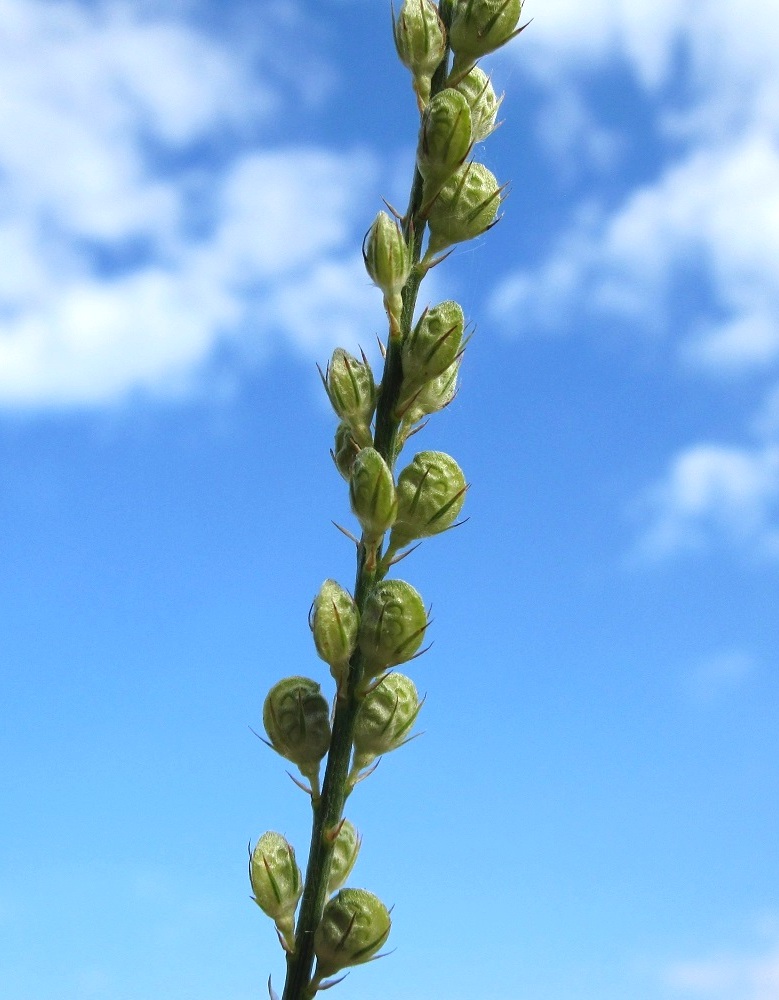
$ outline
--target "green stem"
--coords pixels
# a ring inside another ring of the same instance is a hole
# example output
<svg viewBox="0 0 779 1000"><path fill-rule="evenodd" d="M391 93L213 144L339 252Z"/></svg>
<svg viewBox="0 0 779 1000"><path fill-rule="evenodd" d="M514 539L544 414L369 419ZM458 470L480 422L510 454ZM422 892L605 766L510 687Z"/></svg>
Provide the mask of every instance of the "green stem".
<svg viewBox="0 0 779 1000"><path fill-rule="evenodd" d="M287 973L282 1000L314 1000L319 981L312 977L314 958L314 936L325 905L334 844L327 834L337 829L350 788L348 779L356 715L362 699L360 692L363 670L361 655L358 649L351 658L346 690L339 693L336 702L331 739L321 796L313 805L312 835L304 888L295 935L295 951L287 957ZM420 284L426 272L419 264L426 222L419 216L423 194L423 179L415 168L408 209L403 224L406 240L413 240L413 269L402 293L403 300L399 336L389 336L375 422L374 446L392 469L399 451L397 438L400 421L396 414L402 383L401 343L411 328ZM367 595L374 583L384 577L386 570L379 557L373 570L366 567L366 547L361 543L358 550L358 561L354 596L358 609L362 612ZM448 51L434 77L431 93L435 94L443 87L447 71Z"/></svg>

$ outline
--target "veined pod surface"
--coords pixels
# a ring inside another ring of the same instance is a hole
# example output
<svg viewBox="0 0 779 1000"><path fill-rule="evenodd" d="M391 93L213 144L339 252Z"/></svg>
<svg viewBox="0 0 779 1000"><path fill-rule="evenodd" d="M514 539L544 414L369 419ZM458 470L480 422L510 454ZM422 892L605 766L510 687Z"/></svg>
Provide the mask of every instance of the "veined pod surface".
<svg viewBox="0 0 779 1000"><path fill-rule="evenodd" d="M462 309L458 303L451 299L425 310L404 341L402 347L403 384L402 393L406 399L422 386L440 375L453 364L461 347L465 321Z"/></svg>
<svg viewBox="0 0 779 1000"><path fill-rule="evenodd" d="M475 238L491 227L495 220L501 201L501 189L493 173L483 164L471 161L463 166L445 183L432 203L428 215L430 238L427 251L428 256L439 252L454 244Z"/></svg>
<svg viewBox="0 0 779 1000"><path fill-rule="evenodd" d="M472 147L471 116L470 108L464 95L455 89L447 88L434 95L423 113L419 137L417 163L420 173L425 180L425 197L430 198L464 161Z"/></svg>
<svg viewBox="0 0 779 1000"><path fill-rule="evenodd" d="M382 679L366 696L358 712L355 725L354 740L355 755L354 769L361 770L368 766L375 758L400 747L408 741L410 732L418 716L421 706L415 684L408 676L393 671Z"/></svg>
<svg viewBox="0 0 779 1000"><path fill-rule="evenodd" d="M359 624L359 611L350 594L334 580L329 579L324 582L317 595L312 606L310 622L315 645L319 656L328 663L335 679L339 680L348 668L348 662L356 647Z"/></svg>
<svg viewBox="0 0 779 1000"><path fill-rule="evenodd" d="M402 580L390 579L376 584L369 593L364 604L358 639L358 643L365 659L364 672L366 678L374 677L384 669L407 661L417 652L422 643L427 625L427 615L421 596L411 585Z"/></svg>
<svg viewBox="0 0 779 1000"><path fill-rule="evenodd" d="M440 411L451 403L457 393L460 359L458 359L439 376L422 387L414 396L403 415L404 425L411 427L428 415Z"/></svg>
<svg viewBox="0 0 779 1000"><path fill-rule="evenodd" d="M363 256L366 269L373 282L388 296L397 295L402 289L409 275L412 264L411 250L407 244L399 225L385 211L379 211L363 242Z"/></svg>
<svg viewBox="0 0 779 1000"><path fill-rule="evenodd" d="M393 32L396 49L401 62L410 70L414 79L414 86L422 106L429 100L431 78L444 56L446 47L446 34L436 6L431 0L404 0L397 18L393 15Z"/></svg>
<svg viewBox="0 0 779 1000"><path fill-rule="evenodd" d="M517 32L516 27L522 11L522 0L455 0L449 31L449 43L455 55L453 73L472 65L476 60L506 44Z"/></svg>
<svg viewBox="0 0 779 1000"><path fill-rule="evenodd" d="M398 502L398 513L389 544L389 551L396 551L412 541L437 534L449 528L458 517L463 505L467 487L463 473L458 464L451 456L439 451L425 451L417 454L411 463L400 473L397 486Z"/></svg>
<svg viewBox="0 0 779 1000"><path fill-rule="evenodd" d="M390 914L383 903L373 894L365 890L347 888L340 891L325 907L322 918L315 932L314 945L317 958L317 975L330 976L345 968L369 961L387 940L391 926Z"/></svg>
<svg viewBox="0 0 779 1000"><path fill-rule="evenodd" d="M327 890L327 896L331 895L341 888L352 871L358 855L361 843L360 838L355 828L349 820L344 819L342 823L334 844L333 852Z"/></svg>
<svg viewBox="0 0 779 1000"><path fill-rule="evenodd" d="M351 508L358 520L369 543L375 544L394 523L397 506L395 486L392 474L386 462L376 449L371 447L360 450L352 466L349 490Z"/></svg>
<svg viewBox="0 0 779 1000"><path fill-rule="evenodd" d="M462 93L469 105L471 114L472 134L473 143L483 141L495 130L497 115L502 99L498 99L487 74L478 66L474 66L457 84L455 89Z"/></svg>
<svg viewBox="0 0 779 1000"><path fill-rule="evenodd" d="M337 415L351 427L355 440L362 446L373 443L368 428L375 409L377 396L373 373L368 363L359 361L343 348L336 348L327 367L323 380L330 401Z"/></svg>
<svg viewBox="0 0 779 1000"><path fill-rule="evenodd" d="M263 709L263 724L273 748L282 756L296 764L305 775L319 768L319 763L328 750L331 738L329 705L321 693L320 685L312 679L299 676L292 676L281 680L273 686L266 697Z"/></svg>
<svg viewBox="0 0 779 1000"><path fill-rule="evenodd" d="M262 910L275 921L284 923L292 918L303 891L303 883L300 870L296 862L293 848L281 834L268 830L258 841L250 855L249 874L255 901Z"/></svg>

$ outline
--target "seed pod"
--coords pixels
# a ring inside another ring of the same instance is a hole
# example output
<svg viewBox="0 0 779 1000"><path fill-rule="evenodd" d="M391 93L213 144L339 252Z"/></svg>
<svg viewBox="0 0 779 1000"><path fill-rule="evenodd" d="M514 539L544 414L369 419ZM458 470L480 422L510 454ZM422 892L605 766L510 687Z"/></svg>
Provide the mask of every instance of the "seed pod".
<svg viewBox="0 0 779 1000"><path fill-rule="evenodd" d="M409 428L428 415L440 411L450 404L456 395L460 363L459 358L439 376L428 383L418 392L414 396L403 415L404 428Z"/></svg>
<svg viewBox="0 0 779 1000"><path fill-rule="evenodd" d="M449 528L457 518L463 506L467 486L461 469L452 457L442 452L434 451L425 451L417 454L411 463L400 474L398 481L398 514L390 539L388 551L394 552L417 539L433 536Z"/></svg>
<svg viewBox="0 0 779 1000"><path fill-rule="evenodd" d="M279 681L272 687L265 700L263 711L263 721L266 732L273 747L279 754L297 765L303 774L309 777L318 773L319 763L329 748L331 735L328 703L320 692L320 685L311 679L294 675Z"/></svg>
<svg viewBox="0 0 779 1000"><path fill-rule="evenodd" d="M400 673L392 672L383 678L366 696L358 712L355 725L354 740L355 752L353 770L359 771L369 766L375 758L400 747L408 741L410 732L421 708L416 686L410 678Z"/></svg>
<svg viewBox="0 0 779 1000"><path fill-rule="evenodd" d="M315 932L314 944L317 961L316 976L321 977L330 976L347 967L369 961L386 941L390 931L391 923L389 912L382 902L373 894L361 889L342 889L325 907L321 920Z"/></svg>
<svg viewBox="0 0 779 1000"><path fill-rule="evenodd" d="M394 522L397 506L394 481L391 471L378 451L373 448L363 448L353 463L349 489L351 509L361 524L367 545L375 545Z"/></svg>
<svg viewBox="0 0 779 1000"><path fill-rule="evenodd" d="M338 682L348 670L350 658L356 647L359 624L359 612L355 603L350 594L334 580L328 579L322 585L313 603L310 618L310 623L316 648L320 657L330 665L331 673Z"/></svg>
<svg viewBox="0 0 779 1000"><path fill-rule="evenodd" d="M456 84L456 90L462 93L468 103L471 113L472 137L473 143L485 140L495 130L497 114L502 100L497 98L489 78L480 67L475 66Z"/></svg>
<svg viewBox="0 0 779 1000"><path fill-rule="evenodd" d="M429 209L428 220L430 228L430 239L427 251L428 257L456 243L472 239L482 234L494 223L501 200L502 190L493 174L482 163L470 162L463 166L444 184Z"/></svg>
<svg viewBox="0 0 779 1000"><path fill-rule="evenodd" d="M404 0L397 18L393 15L393 31L396 48L400 60L412 73L414 80L414 87L421 105L427 104L430 94L431 78L444 56L446 47L446 33L435 4L428 0Z"/></svg>
<svg viewBox="0 0 779 1000"><path fill-rule="evenodd" d="M403 385L402 393L403 399L409 399L424 385L440 375L454 363L460 349L465 321L460 305L450 299L431 308L425 310L415 326L406 337L402 346Z"/></svg>
<svg viewBox="0 0 779 1000"><path fill-rule="evenodd" d="M251 854L249 868L249 874L255 902L270 917L279 924L291 925L292 918L303 891L303 884L300 870L296 862L293 848L281 834L269 830L259 839Z"/></svg>
<svg viewBox="0 0 779 1000"><path fill-rule="evenodd" d="M373 282L381 289L385 296L391 298L399 294L407 280L412 266L411 251L397 222L384 211L379 211L371 227L364 238L362 251L366 269Z"/></svg>
<svg viewBox="0 0 779 1000"><path fill-rule="evenodd" d="M474 64L477 59L500 48L518 33L516 26L521 14L522 0L455 0L449 31L449 43L455 55L453 74L466 69Z"/></svg>
<svg viewBox="0 0 779 1000"><path fill-rule="evenodd" d="M377 396L373 374L367 361L360 362L342 348L336 348L322 378L330 401L337 415L350 426L355 440L363 447L373 442L368 428L375 409Z"/></svg>
<svg viewBox="0 0 779 1000"><path fill-rule="evenodd" d="M421 596L411 585L401 580L391 579L376 584L368 594L363 609L358 638L358 643L364 657L364 676L367 680L377 675L387 668L407 661L416 653L422 643L427 625L427 616Z"/></svg>
<svg viewBox="0 0 779 1000"><path fill-rule="evenodd" d="M352 871L358 855L361 843L360 838L355 828L348 820L343 820L334 845L327 891L328 897L340 889Z"/></svg>
<svg viewBox="0 0 779 1000"><path fill-rule="evenodd" d="M348 422L342 420L337 427L335 435L335 445L332 453L336 466L342 477L348 481L350 477L352 465L359 451L360 447L354 439L351 427Z"/></svg>
<svg viewBox="0 0 779 1000"><path fill-rule="evenodd" d="M436 94L429 102L422 117L417 154L417 166L425 181L425 198L429 199L465 160L472 146L471 113L467 100L459 91L448 88Z"/></svg>

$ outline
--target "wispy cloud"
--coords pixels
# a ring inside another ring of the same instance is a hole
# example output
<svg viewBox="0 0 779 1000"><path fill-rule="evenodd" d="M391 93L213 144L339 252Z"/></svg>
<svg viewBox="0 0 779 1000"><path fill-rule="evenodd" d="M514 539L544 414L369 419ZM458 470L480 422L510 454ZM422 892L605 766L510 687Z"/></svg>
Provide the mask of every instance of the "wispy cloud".
<svg viewBox="0 0 779 1000"><path fill-rule="evenodd" d="M662 558L681 550L708 548L724 542L744 549L757 558L779 558L779 447L771 445L750 448L730 447L714 444L700 444L683 450L672 459L664 476L647 491L644 502L648 525L639 544L639 554L650 559Z"/></svg>
<svg viewBox="0 0 779 1000"><path fill-rule="evenodd" d="M221 337L251 327L255 339L284 335L305 350L325 351L340 334L350 341L374 328L377 308L360 283L338 283L338 274L352 273L356 214L376 171L374 160L361 150L337 154L315 148L252 148L245 139L262 121L284 110L285 99L270 80L257 78L253 63L175 15L145 13L140 5L0 0L0 196L0 406L39 406L105 403L139 389L168 393L186 386ZM337 331L311 319L322 306L322 274L329 268L335 282L326 290L338 303ZM220 154L193 167L191 150L205 143Z"/></svg>
<svg viewBox="0 0 779 1000"><path fill-rule="evenodd" d="M760 952L749 954L724 954L702 959L675 962L666 970L666 982L675 997L703 1000L779 1000L779 944L775 944Z"/></svg>
<svg viewBox="0 0 779 1000"><path fill-rule="evenodd" d="M550 0L514 54L539 77L561 107L571 107L566 95L600 73L627 69L646 101L647 115L662 150L655 175L616 200L589 188L567 229L559 234L546 260L506 276L493 297L493 313L528 331L565 329L583 309L595 320L603 316L666 332L679 326L678 300L685 297L685 283L702 277L708 284L711 300L689 311L684 323L681 349L686 360L712 370L760 366L779 360L779 80L775 60L779 31L771 0L747 0L734 19L723 19L714 0L698 3L676 0L657 9L634 0L597 0L582 19L571 0ZM574 119L585 122L591 139L606 135L601 120L609 110L605 102L593 99ZM559 132L541 115L541 138L548 144Z"/></svg>
<svg viewBox="0 0 779 1000"><path fill-rule="evenodd" d="M745 684L754 674L758 666L756 658L742 648L722 651L709 655L696 664L687 677L689 694L693 701L702 705L711 705L731 695Z"/></svg>

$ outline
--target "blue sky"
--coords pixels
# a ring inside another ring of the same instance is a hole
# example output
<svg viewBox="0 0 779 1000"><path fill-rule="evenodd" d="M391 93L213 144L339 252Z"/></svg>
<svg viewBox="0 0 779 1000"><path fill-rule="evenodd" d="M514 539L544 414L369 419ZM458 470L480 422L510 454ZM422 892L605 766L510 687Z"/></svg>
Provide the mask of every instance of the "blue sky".
<svg viewBox="0 0 779 1000"><path fill-rule="evenodd" d="M349 815L365 838L353 881L394 904L393 956L353 973L336 991L343 1000L779 1000L779 630L775 611L779 565L779 33L774 0L675 0L658 7L631 0L527 0L530 28L487 66L504 98L503 125L482 151L487 165L512 187L501 225L436 269L422 300L457 297L475 326L457 401L416 440L455 455L471 482L465 528L426 543L402 568L434 608L433 649L409 669L426 698L419 740L388 758L351 799ZM277 759L253 737L267 688L285 673L328 679L305 624L310 601L326 576L351 586L354 552L329 521L349 522L346 492L327 455L334 426L315 369L338 344L372 351L385 320L360 258L361 239L383 198L405 205L416 132L413 93L391 45L388 5L372 0L211 4L0 0L0 671L5 711L0 736L0 969L8 1000L251 1000L284 969L272 926L248 899L245 846L270 827L284 832L305 856L308 807Z"/></svg>

